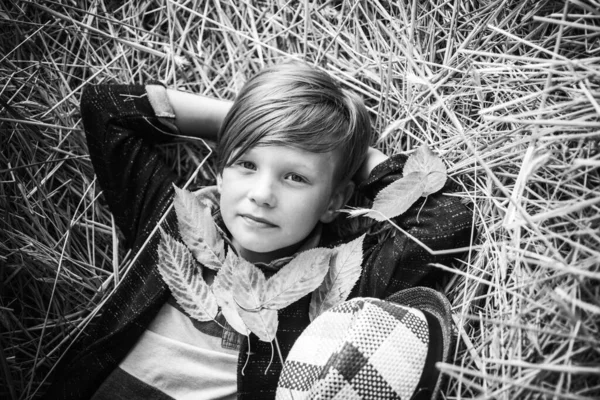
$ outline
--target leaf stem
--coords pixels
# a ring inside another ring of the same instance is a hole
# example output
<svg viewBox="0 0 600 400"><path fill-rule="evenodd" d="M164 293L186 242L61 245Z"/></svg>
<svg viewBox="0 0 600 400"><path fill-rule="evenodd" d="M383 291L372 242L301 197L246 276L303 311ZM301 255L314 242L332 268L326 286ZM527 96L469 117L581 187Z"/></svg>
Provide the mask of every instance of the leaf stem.
<svg viewBox="0 0 600 400"><path fill-rule="evenodd" d="M382 222L384 220L388 222L395 228L401 232L416 243L430 254L433 255L443 255L459 253L466 251L470 251L477 250L484 247L481 245L473 245L461 247L445 249L441 250L434 250L412 235L405 230L398 226L392 219L385 217L384 214L377 210L369 209L365 209L379 214L383 217ZM341 210L347 212L349 211Z"/></svg>
<svg viewBox="0 0 600 400"><path fill-rule="evenodd" d="M217 319L218 318L213 318L213 320L217 325L223 329L226 329L225 325L221 324Z"/></svg>
<svg viewBox="0 0 600 400"><path fill-rule="evenodd" d="M271 358L267 367L264 374L266 375L271 366L273 361L274 351L273 343L272 341L270 342L271 348Z"/></svg>
<svg viewBox="0 0 600 400"><path fill-rule="evenodd" d="M280 361L283 367L284 363L284 362L281 350L276 336L275 337L273 341L275 344Z"/></svg>
<svg viewBox="0 0 600 400"><path fill-rule="evenodd" d="M247 335L248 344L248 348L247 353L246 360L243 367L241 372L242 376L245 376L245 369L248 364L251 352L251 346L250 335Z"/></svg>
<svg viewBox="0 0 600 400"><path fill-rule="evenodd" d="M275 336L273 342L272 340L272 344L274 342L276 347L279 358L282 365L282 369L283 371L284 362L281 350L276 336ZM292 391L292 389L288 389L288 392L292 399L293 400L295 400Z"/></svg>

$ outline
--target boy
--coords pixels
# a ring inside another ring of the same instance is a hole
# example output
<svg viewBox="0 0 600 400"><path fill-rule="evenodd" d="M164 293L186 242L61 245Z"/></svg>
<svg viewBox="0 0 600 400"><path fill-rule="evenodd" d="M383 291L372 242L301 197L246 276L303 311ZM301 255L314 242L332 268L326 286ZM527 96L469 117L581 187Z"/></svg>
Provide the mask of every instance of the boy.
<svg viewBox="0 0 600 400"><path fill-rule="evenodd" d="M138 257L104 307L93 329L87 328L70 351L47 398L56 399L96 399L273 398L282 364L271 361L273 345L235 333L222 319L201 323L190 319L172 297L157 268L158 224L177 238L178 230L174 212L168 212L176 177L159 158L152 144L179 134L217 139L218 186L201 190L199 197L214 206L214 219L234 252L272 275L299 252L314 247L331 247L357 237L340 238L327 228L359 182L361 191L371 197L401 174L405 156L388 157L369 147L372 133L366 108L355 96L339 88L328 75L303 63L291 62L269 68L250 79L233 104L170 90L159 85L86 87L81 100L82 117L94 168L107 202L127 243ZM438 261L410 239L391 228L386 235L368 235L364 241L362 275L349 296L386 297L402 289L436 281L428 262ZM431 195L423 207L418 203L394 222L436 250L468 245L471 221L466 209L452 198L437 194ZM277 337L284 359L308 322L308 295L278 312L279 322ZM207 271L206 282L212 281Z"/></svg>

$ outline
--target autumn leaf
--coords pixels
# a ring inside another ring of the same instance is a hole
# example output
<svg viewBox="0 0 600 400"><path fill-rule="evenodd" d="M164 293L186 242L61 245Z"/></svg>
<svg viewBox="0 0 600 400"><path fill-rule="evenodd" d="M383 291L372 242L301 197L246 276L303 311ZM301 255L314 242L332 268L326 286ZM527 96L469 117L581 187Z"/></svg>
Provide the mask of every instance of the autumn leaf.
<svg viewBox="0 0 600 400"><path fill-rule="evenodd" d="M445 173L435 171L431 172L427 175L427 183L424 190L422 196L425 197L438 191L443 188L446 182L447 178L447 174Z"/></svg>
<svg viewBox="0 0 600 400"><path fill-rule="evenodd" d="M440 190L445 184L447 177L447 170L445 165L442 160L431 151L426 145L421 145L408 159L403 170L403 175L407 176L418 171L426 175L426 180L425 187L421 196L427 196Z"/></svg>
<svg viewBox="0 0 600 400"><path fill-rule="evenodd" d="M262 308L277 310L284 308L294 302L315 290L322 282L329 269L329 260L332 254L331 249L321 248L315 248L301 253L292 259L288 264L283 267L266 282L265 290L263 295L264 301L261 305Z"/></svg>
<svg viewBox="0 0 600 400"><path fill-rule="evenodd" d="M424 192L426 175L421 172L414 172L401 178L387 186L379 192L374 201L371 211L365 215L378 221L382 221L393 218L405 212Z"/></svg>
<svg viewBox="0 0 600 400"><path fill-rule="evenodd" d="M272 310L262 309L263 299L263 294L266 293L266 278L260 269L242 258L237 256L232 259L233 279L233 291L232 296L238 313L246 326L263 341L270 342L274 339L278 324L278 316L276 310Z"/></svg>
<svg viewBox="0 0 600 400"><path fill-rule="evenodd" d="M331 258L329 271L322 283L312 296L309 311L310 320L312 321L319 315L331 308L345 301L360 276L363 257L363 253L362 248L365 235L363 235L358 238L348 243L339 246L335 248L335 252Z"/></svg>
<svg viewBox="0 0 600 400"><path fill-rule="evenodd" d="M231 327L241 334L248 335L249 331L238 312L238 308L233 298L235 276L234 278L235 253L230 249L222 268L219 270L211 287L218 303L225 318Z"/></svg>
<svg viewBox="0 0 600 400"><path fill-rule="evenodd" d="M216 299L209 287L203 279L201 272L195 265L191 254L184 244L178 242L169 235L163 232L158 250L159 261L158 265L159 271L163 279L170 289L175 299L188 314L191 317L199 321L204 321L213 320L216 316L218 311L218 307Z"/></svg>
<svg viewBox="0 0 600 400"><path fill-rule="evenodd" d="M421 172L428 174L433 171L442 172L446 172L446 168L442 160L431 151L426 145L422 145L410 156L404 166L403 172L404 176L414 172Z"/></svg>
<svg viewBox="0 0 600 400"><path fill-rule="evenodd" d="M178 221L180 233L184 242L188 247L197 261L209 268L217 271L221 266L224 259L224 242L216 227L209 208L200 202L193 193L179 188L174 185L175 190L174 205Z"/></svg>
<svg viewBox="0 0 600 400"><path fill-rule="evenodd" d="M245 310L239 306L237 306L238 312L246 326L262 341L271 342L275 337L278 325L278 314L277 310L262 309L258 311L249 311Z"/></svg>

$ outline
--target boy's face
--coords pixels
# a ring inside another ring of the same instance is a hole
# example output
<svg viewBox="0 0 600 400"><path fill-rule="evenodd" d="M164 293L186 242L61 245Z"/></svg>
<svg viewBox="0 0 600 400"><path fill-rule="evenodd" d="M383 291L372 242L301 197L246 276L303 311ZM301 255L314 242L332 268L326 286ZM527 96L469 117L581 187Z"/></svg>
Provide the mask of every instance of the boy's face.
<svg viewBox="0 0 600 400"><path fill-rule="evenodd" d="M259 145L252 148L240 157L218 177L218 185L221 197L220 201L222 218L232 236L232 242L239 254L251 262L268 262L277 258L293 254L319 221L330 222L335 218L335 210L343 206L345 194L341 188L336 189L334 175L337 158L333 152L323 153L313 153L296 148L276 145Z"/></svg>

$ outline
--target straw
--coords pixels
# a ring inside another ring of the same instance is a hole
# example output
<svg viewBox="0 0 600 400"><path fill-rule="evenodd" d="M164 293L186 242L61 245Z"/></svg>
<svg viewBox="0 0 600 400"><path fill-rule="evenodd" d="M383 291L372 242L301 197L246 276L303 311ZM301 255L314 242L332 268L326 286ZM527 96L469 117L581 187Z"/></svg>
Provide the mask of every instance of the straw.
<svg viewBox="0 0 600 400"><path fill-rule="evenodd" d="M443 288L452 302L459 339L452 363L439 365L446 378L445 399L591 399L600 398L600 152L600 5L597 0L543 1L491 0L483 2L440 1L207 1L197 0L85 1L15 0L0 5L0 399L31 399L45 392L54 365L122 277L135 257L125 249L93 174L80 122L79 99L83 85L102 82L141 83L156 78L173 87L223 99L233 99L245 80L263 67L294 56L329 71L343 86L363 96L380 138L376 146L389 154L410 151L425 142L443 157L458 191L453 194L473 210L475 246L456 265L436 265L450 276ZM191 186L214 181L214 167L203 161L210 151L202 143L182 141L159 148L169 163Z"/></svg>

